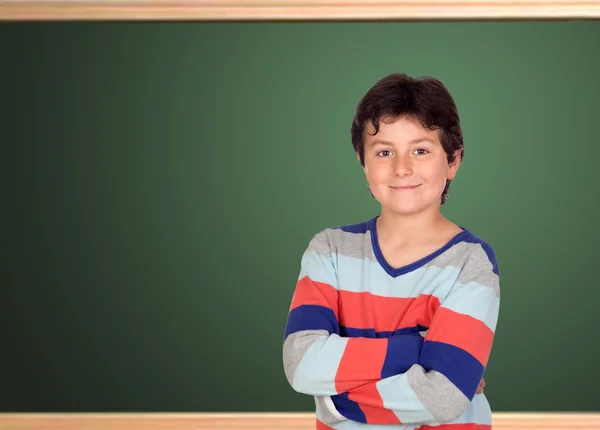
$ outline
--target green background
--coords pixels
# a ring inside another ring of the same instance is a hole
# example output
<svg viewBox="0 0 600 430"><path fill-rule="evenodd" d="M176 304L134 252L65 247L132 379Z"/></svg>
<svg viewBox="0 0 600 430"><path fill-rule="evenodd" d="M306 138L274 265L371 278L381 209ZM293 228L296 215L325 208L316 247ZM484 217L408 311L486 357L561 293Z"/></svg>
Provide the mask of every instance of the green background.
<svg viewBox="0 0 600 430"><path fill-rule="evenodd" d="M494 411L600 411L599 368L597 259L599 196L598 97L600 93L600 22L488 22L415 22L13 23L0 25L1 130L0 355L2 411L311 411L313 398L293 392L284 376L281 351L286 315L299 271L300 257L312 235L326 227L363 221L379 213L380 207L366 192L364 176L350 144L350 126L358 101L377 80L392 72L435 76L449 88L460 108L466 155L443 213L493 245L501 268L502 301L498 328L486 376L486 393Z"/></svg>

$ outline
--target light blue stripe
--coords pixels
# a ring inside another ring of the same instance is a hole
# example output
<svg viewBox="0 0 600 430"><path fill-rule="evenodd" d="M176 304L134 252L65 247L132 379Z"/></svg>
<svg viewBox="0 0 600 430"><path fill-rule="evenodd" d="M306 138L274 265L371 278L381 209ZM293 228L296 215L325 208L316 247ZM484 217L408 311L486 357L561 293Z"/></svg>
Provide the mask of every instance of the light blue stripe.
<svg viewBox="0 0 600 430"><path fill-rule="evenodd" d="M458 277L460 269L450 265L442 268L434 265L426 265L396 278L390 277L376 261L338 255L338 274L339 278L338 289L353 292L363 292L367 291L377 296L400 298L413 298L423 294L431 294L442 300L448 293Z"/></svg>
<svg viewBox="0 0 600 430"><path fill-rule="evenodd" d="M443 303L443 307L450 309L458 313L471 316L481 321L495 333L498 317L500 300L496 295L493 289L475 282L469 282L461 286L458 286L456 292L450 295Z"/></svg>
<svg viewBox="0 0 600 430"><path fill-rule="evenodd" d="M403 424L395 425L385 424L387 425L361 423L353 421L347 420L349 421L344 421L333 426L336 430L396 430L413 430L419 426L411 424Z"/></svg>
<svg viewBox="0 0 600 430"><path fill-rule="evenodd" d="M428 424L436 424L437 422L417 397L416 394L409 384L407 373L405 373L383 379L376 384L379 393L380 393L385 409L392 409L401 422L408 422Z"/></svg>
<svg viewBox="0 0 600 430"><path fill-rule="evenodd" d="M326 258L314 251L306 251L301 260L301 267L298 279L299 280L308 275L310 279L316 282L320 282L328 284L337 289L337 278L331 262Z"/></svg>
<svg viewBox="0 0 600 430"><path fill-rule="evenodd" d="M301 392L310 392L319 395L333 395L337 394L335 387L335 378L343 354L349 339L340 337L334 333L329 336L325 336L315 341L307 350L299 364L294 375L294 388Z"/></svg>

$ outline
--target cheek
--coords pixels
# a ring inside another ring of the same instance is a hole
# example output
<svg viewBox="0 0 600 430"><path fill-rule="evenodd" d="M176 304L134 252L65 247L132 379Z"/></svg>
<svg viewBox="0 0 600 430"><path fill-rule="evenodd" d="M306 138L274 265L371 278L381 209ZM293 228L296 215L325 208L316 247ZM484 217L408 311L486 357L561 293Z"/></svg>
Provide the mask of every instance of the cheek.
<svg viewBox="0 0 600 430"><path fill-rule="evenodd" d="M447 177L447 171L448 169L446 165L439 163L429 166L423 171L423 175L427 175L426 176L430 182L437 183L437 182L444 183Z"/></svg>
<svg viewBox="0 0 600 430"><path fill-rule="evenodd" d="M367 179L370 183L375 184L386 181L389 177L389 170L388 166L384 163L370 160L370 162L365 164L366 168L366 175Z"/></svg>
<svg viewBox="0 0 600 430"><path fill-rule="evenodd" d="M369 182L373 184L379 184L387 181L388 177L387 173L382 169L381 168L377 169L369 170L367 177Z"/></svg>

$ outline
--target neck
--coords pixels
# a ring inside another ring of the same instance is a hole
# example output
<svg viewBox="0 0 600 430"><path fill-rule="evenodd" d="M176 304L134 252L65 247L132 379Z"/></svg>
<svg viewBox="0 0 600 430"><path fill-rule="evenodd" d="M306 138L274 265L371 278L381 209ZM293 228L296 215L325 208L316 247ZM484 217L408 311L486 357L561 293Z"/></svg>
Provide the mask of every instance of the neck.
<svg viewBox="0 0 600 430"><path fill-rule="evenodd" d="M380 242L391 244L396 247L410 246L414 244L420 244L435 236L440 229L447 221L443 215L436 209L428 212L410 215L402 215L389 211L383 210L376 223L377 232Z"/></svg>

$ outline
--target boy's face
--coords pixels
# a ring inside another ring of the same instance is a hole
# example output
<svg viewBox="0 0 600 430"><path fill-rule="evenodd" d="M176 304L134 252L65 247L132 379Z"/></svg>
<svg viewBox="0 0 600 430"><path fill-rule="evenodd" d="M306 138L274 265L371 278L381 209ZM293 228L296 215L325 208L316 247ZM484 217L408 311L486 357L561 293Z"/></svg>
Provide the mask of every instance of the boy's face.
<svg viewBox="0 0 600 430"><path fill-rule="evenodd" d="M365 134L364 157L365 167L363 168L372 193L385 209L404 214L417 213L433 207L439 208L441 204L441 196L447 180L453 180L460 163L460 155L449 165L447 155L440 142L440 131L424 128L417 120L410 118L400 118L390 124L380 121L379 132L375 135L369 134L374 132L374 126L369 123Z"/></svg>

